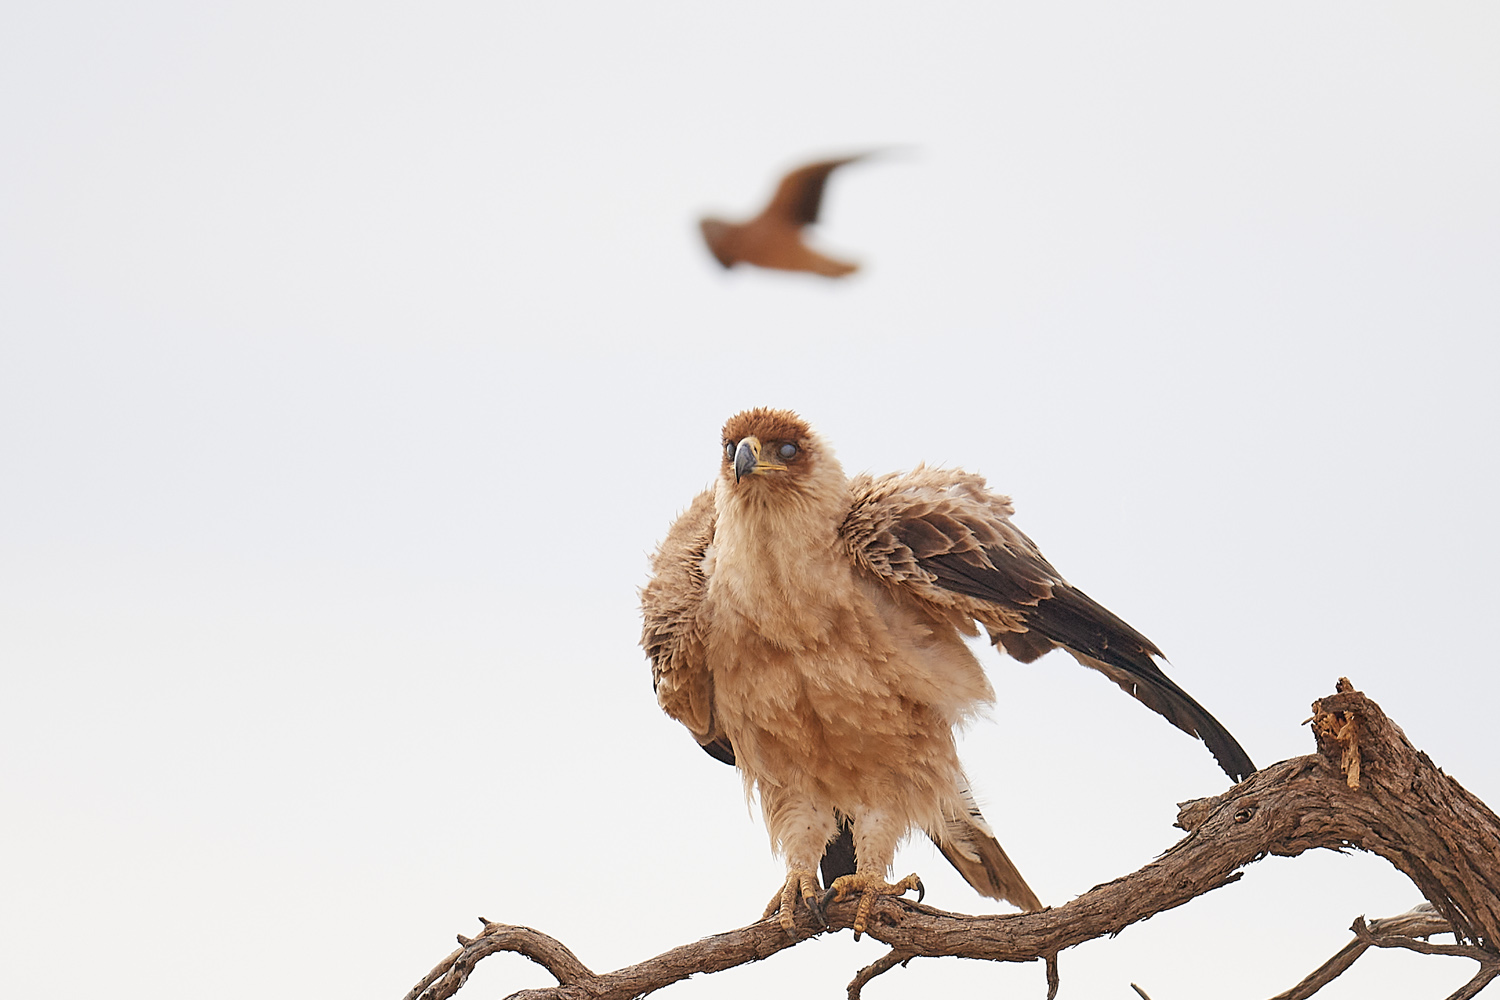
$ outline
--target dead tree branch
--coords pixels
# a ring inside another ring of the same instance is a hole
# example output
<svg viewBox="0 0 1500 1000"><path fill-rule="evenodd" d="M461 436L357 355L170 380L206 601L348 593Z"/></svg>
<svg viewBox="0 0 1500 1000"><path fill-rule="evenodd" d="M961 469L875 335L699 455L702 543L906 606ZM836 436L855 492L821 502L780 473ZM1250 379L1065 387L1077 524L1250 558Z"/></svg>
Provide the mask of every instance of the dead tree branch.
<svg viewBox="0 0 1500 1000"><path fill-rule="evenodd" d="M860 971L851 982L847 989L848 1000L860 1000L862 989L873 978L899 965L904 967L913 957L896 950L894 950Z"/></svg>
<svg viewBox="0 0 1500 1000"><path fill-rule="evenodd" d="M1096 887L1064 905L1032 913L968 916L888 897L877 900L867 933L892 947L892 953L860 972L849 986L853 999L872 978L914 957L960 957L1010 962L1045 961L1048 969L1049 996L1056 994L1059 951L1105 936L1240 878L1243 868L1267 854L1294 856L1315 848L1366 850L1384 857L1410 878L1434 909L1426 923L1355 922L1356 942L1279 1000L1307 997L1345 969L1368 947L1396 947L1471 958L1481 963L1480 973L1456 996L1472 996L1500 972L1500 818L1417 751L1376 704L1341 679L1338 692L1314 703L1313 731L1318 752L1269 766L1219 796L1183 803L1177 820L1188 836L1134 874ZM646 995L674 982L760 960L820 933L802 911L790 935L773 918L700 940L615 972L595 975L559 942L533 929L486 922L484 930L443 961L408 994L407 1000L442 1000L455 994L480 959L496 951L517 951L545 966L559 985L515 994L512 1000L625 1000ZM831 903L826 911L830 933L851 926L855 903ZM1454 932L1455 946L1433 945L1417 939L1435 932Z"/></svg>
<svg viewBox="0 0 1500 1000"><path fill-rule="evenodd" d="M1271 1000L1306 1000L1349 968L1370 947L1388 946L1387 941L1427 938L1435 934L1453 932L1448 922L1437 914L1432 904L1424 902L1406 913L1391 917L1372 920L1366 925L1363 917L1357 918L1351 928L1357 935L1352 941L1316 970L1291 989L1275 996Z"/></svg>

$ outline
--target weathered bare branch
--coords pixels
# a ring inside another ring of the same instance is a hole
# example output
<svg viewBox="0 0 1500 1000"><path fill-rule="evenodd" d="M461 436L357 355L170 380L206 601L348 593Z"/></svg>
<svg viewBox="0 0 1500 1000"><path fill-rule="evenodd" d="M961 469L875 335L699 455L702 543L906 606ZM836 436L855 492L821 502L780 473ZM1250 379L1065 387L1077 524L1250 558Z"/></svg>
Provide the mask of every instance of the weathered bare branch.
<svg viewBox="0 0 1500 1000"><path fill-rule="evenodd" d="M1374 942L1356 935L1352 941L1316 970L1291 989L1275 996L1270 1000L1306 1000L1347 970ZM1391 917L1379 918L1369 922L1368 929L1371 935L1398 935L1410 938L1430 936L1439 933L1451 933L1452 929L1448 922L1437 914L1431 903L1422 903L1408 912Z"/></svg>
<svg viewBox="0 0 1500 1000"><path fill-rule="evenodd" d="M1492 952L1500 945L1500 822L1487 806L1435 766L1375 704L1341 678L1338 693L1315 702L1314 734L1323 760L1342 759L1347 749L1338 732L1346 719L1358 717L1358 751L1362 760L1360 789L1329 789L1328 802L1316 813L1307 802L1309 820L1325 820L1314 829L1315 835L1341 836L1344 843L1382 856L1409 877L1451 926L1458 939Z"/></svg>
<svg viewBox="0 0 1500 1000"><path fill-rule="evenodd" d="M408 994L406 1000L415 1000L419 997L449 997L466 982L479 960L497 952L511 952L520 954L543 966L564 986L585 982L598 978L568 948L554 938L528 927L495 923L480 917L485 929L474 938L457 935L461 947L430 973Z"/></svg>
<svg viewBox="0 0 1500 1000"><path fill-rule="evenodd" d="M1238 879L1244 867L1267 854L1295 856L1314 848L1366 850L1383 856L1410 878L1435 909L1427 922L1356 924L1357 941L1319 971L1280 1000L1308 997L1373 945L1472 957L1482 964L1468 997L1489 982L1500 962L1500 818L1432 763L1375 704L1341 680L1338 692L1314 704L1313 730L1319 752L1272 765L1219 796L1182 804L1177 821L1188 835L1154 861L1129 876L1096 887L1064 905L1031 913L973 916L950 913L891 896L877 899L866 933L892 947L892 953L858 973L849 988L852 998L874 977L914 957L961 957L1010 962L1045 961L1050 996L1057 992L1057 955L1064 949L1107 935ZM819 933L802 912L791 934L773 918L682 946L641 963L606 974L593 974L559 942L532 929L492 923L441 964L408 995L408 1000L444 1000L459 989L478 960L495 951L519 951L546 967L558 980L558 986L514 994L527 1000L628 1000L697 974L716 972L770 956ZM827 906L829 932L851 926L855 902ZM1458 943L1447 947L1417 940L1436 920Z"/></svg>
<svg viewBox="0 0 1500 1000"><path fill-rule="evenodd" d="M913 956L907 955L897 950L893 950L880 959L861 970L850 983L847 990L848 1000L860 1000L861 992L864 986L873 978L899 965L904 967Z"/></svg>
<svg viewBox="0 0 1500 1000"><path fill-rule="evenodd" d="M1453 956L1470 958L1482 963L1492 958L1492 953L1473 946L1451 945L1437 945L1408 935L1389 933L1374 933L1361 916L1350 925L1358 940L1368 946L1386 948L1403 948L1424 954Z"/></svg>
<svg viewBox="0 0 1500 1000"><path fill-rule="evenodd" d="M1479 991L1490 985L1490 981L1500 975L1500 967L1495 963L1488 963L1479 971L1479 975L1467 982L1454 993L1448 994L1448 1000L1470 1000L1479 995Z"/></svg>
<svg viewBox="0 0 1500 1000"><path fill-rule="evenodd" d="M1470 1000L1475 996L1491 981L1500 975L1500 964L1492 963L1486 963L1472 980L1449 996L1446 1000Z"/></svg>

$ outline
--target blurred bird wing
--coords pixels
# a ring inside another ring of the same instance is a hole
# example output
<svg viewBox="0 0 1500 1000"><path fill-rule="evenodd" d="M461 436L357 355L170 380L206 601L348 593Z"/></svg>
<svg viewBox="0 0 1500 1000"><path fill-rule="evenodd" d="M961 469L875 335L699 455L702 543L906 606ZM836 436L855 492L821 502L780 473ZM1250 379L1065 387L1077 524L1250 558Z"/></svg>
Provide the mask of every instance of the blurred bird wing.
<svg viewBox="0 0 1500 1000"><path fill-rule="evenodd" d="M1063 579L1026 535L1009 522L1013 509L1008 498L988 491L982 478L956 470L919 469L877 478L861 476L851 482L853 500L841 534L852 559L871 575L928 603L972 617L987 628L994 641L1024 663L1060 645L1085 665L1101 671L1128 693L1184 731L1203 739L1226 772L1237 781L1255 770L1247 754L1217 720L1161 671L1154 659L1163 655L1149 639Z"/></svg>
<svg viewBox="0 0 1500 1000"><path fill-rule="evenodd" d="M704 565L713 536L715 515L712 489L701 492L673 525L653 558L653 577L641 593L644 624L641 643L651 661L654 687L661 709L687 727L707 753L727 763L734 763L733 748L718 727L713 708L713 679L706 662L701 611L707 581Z"/></svg>
<svg viewBox="0 0 1500 1000"><path fill-rule="evenodd" d="M868 154L816 162L796 169L783 176L770 203L762 214L762 218L773 218L799 227L817 223L824 191L831 172L841 166L859 159Z"/></svg>

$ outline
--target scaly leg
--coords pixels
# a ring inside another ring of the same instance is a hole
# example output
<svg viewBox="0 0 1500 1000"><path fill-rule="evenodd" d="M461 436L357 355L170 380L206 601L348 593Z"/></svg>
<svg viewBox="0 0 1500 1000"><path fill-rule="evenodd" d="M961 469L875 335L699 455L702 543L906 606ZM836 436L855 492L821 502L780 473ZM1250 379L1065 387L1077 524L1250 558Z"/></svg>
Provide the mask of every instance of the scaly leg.
<svg viewBox="0 0 1500 1000"><path fill-rule="evenodd" d="M926 891L914 872L893 885L886 880L893 860L896 844L905 832L878 810L867 810L854 817L854 837L856 849L857 867L855 874L842 876L834 880L823 899L824 905L831 900L841 901L859 893L860 900L853 923L854 936L857 941L867 928L869 915L875 898L884 895L899 896L912 889L918 890L920 903Z"/></svg>
<svg viewBox="0 0 1500 1000"><path fill-rule="evenodd" d="M800 898L820 925L826 926L821 903L821 891L816 870L824 849L836 832L837 826L832 809L822 810L806 799L785 794L782 790L763 788L761 792L762 808L773 843L787 859L787 878L764 912L763 919L779 911L779 922L788 933L794 928L796 902Z"/></svg>
<svg viewBox="0 0 1500 1000"><path fill-rule="evenodd" d="M820 887L815 872L806 868L796 868L789 865L787 878L782 888L774 895L763 913L762 919L766 919L779 912L781 926L788 932L793 931L796 902L800 897L819 925L826 927L826 919L823 912Z"/></svg>

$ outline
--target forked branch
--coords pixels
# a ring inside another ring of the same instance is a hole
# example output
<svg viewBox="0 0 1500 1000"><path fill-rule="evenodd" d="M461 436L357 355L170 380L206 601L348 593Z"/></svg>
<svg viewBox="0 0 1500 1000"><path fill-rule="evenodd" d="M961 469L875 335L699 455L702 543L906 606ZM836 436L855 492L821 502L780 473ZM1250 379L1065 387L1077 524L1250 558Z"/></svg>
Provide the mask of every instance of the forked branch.
<svg viewBox="0 0 1500 1000"><path fill-rule="evenodd" d="M1437 768L1376 705L1341 679L1337 693L1314 703L1313 729L1318 752L1269 766L1219 796L1182 803L1177 822L1188 834L1164 854L1137 872L1090 890L1065 905L1031 913L974 916L951 913L890 896L878 900L867 933L892 947L892 953L860 972L849 986L852 999L876 976L915 957L960 957L995 961L1047 963L1049 996L1056 994L1058 952L1109 934L1238 879L1244 867L1267 854L1294 856L1315 848L1358 848L1383 856L1411 879L1432 906L1423 923L1356 922L1356 942L1279 1000L1307 997L1345 969L1368 947L1403 947L1479 960L1480 974L1456 996L1473 996L1500 971L1500 820L1478 799ZM674 982L760 960L821 933L800 910L797 926L789 935L774 918L687 944L632 966L604 974L592 973L562 943L529 928L486 922L484 930L443 961L409 993L406 1000L442 1000L455 994L480 959L497 951L521 952L548 969L559 985L515 994L516 1000L625 1000L646 995ZM851 926L854 902L828 905L829 933ZM1455 933L1455 945L1434 945L1418 939L1439 932Z"/></svg>

